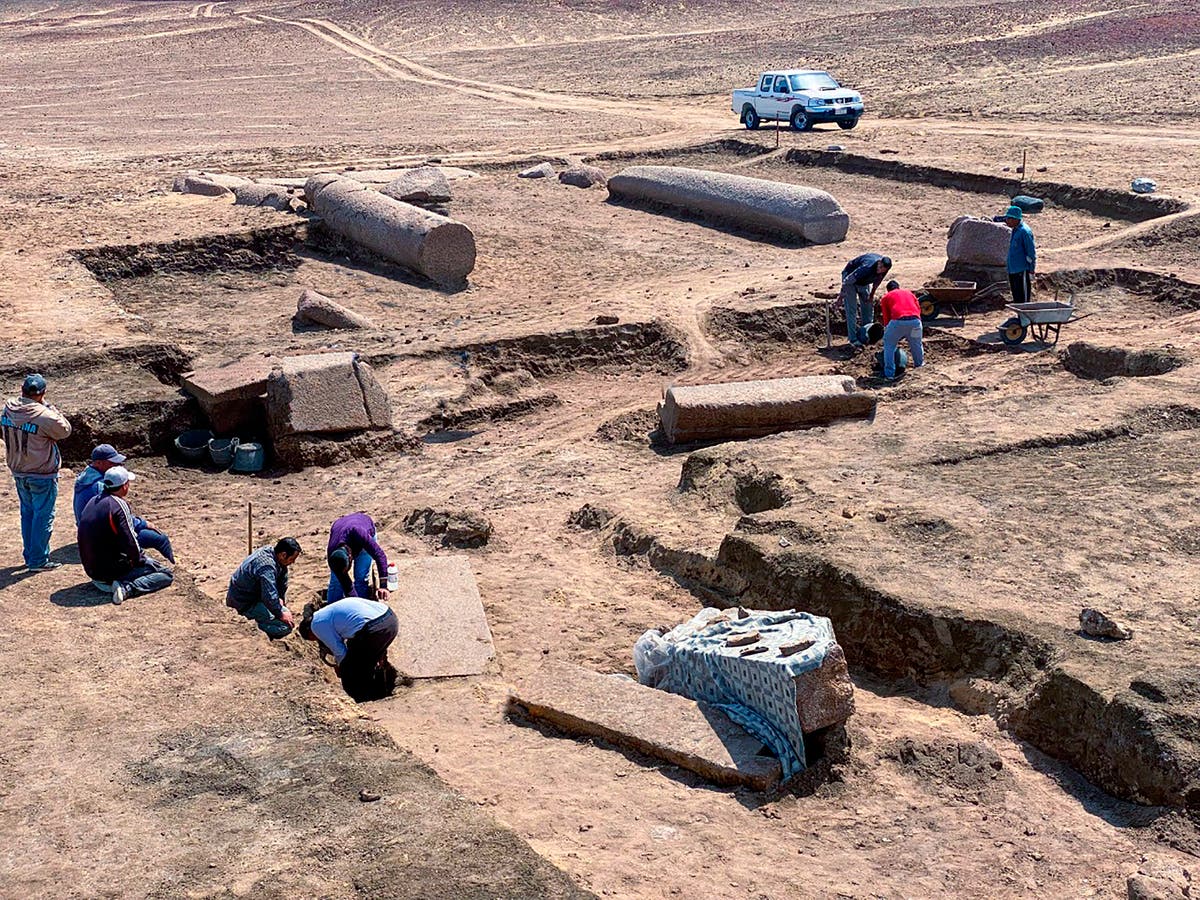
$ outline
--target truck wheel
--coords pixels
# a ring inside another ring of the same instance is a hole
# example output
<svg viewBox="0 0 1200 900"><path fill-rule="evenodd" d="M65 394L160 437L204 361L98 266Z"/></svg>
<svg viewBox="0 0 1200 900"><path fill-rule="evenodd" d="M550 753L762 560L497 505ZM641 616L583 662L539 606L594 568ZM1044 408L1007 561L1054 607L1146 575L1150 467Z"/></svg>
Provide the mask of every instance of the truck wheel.
<svg viewBox="0 0 1200 900"><path fill-rule="evenodd" d="M857 117L852 119L838 121L839 127L844 130L850 130L856 127L858 121Z"/></svg>
<svg viewBox="0 0 1200 900"><path fill-rule="evenodd" d="M758 130L761 121L759 116L752 105L746 104L743 109L742 120L747 130Z"/></svg>
<svg viewBox="0 0 1200 900"><path fill-rule="evenodd" d="M792 111L790 119L790 125L793 130L798 131L807 131L812 128L812 124L804 109L798 107Z"/></svg>

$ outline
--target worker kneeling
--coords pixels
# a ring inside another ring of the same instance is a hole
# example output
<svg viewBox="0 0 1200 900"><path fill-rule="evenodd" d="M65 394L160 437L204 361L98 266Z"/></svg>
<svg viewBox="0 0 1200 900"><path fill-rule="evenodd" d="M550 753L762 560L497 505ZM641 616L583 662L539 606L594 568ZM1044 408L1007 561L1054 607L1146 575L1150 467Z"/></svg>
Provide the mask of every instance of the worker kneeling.
<svg viewBox="0 0 1200 900"><path fill-rule="evenodd" d="M388 662L387 651L398 632L398 618L386 603L350 596L324 606L302 619L298 631L304 639L317 642L332 655L335 669L347 694L357 702L379 699L393 693L398 677L397 669Z"/></svg>
<svg viewBox="0 0 1200 900"><path fill-rule="evenodd" d="M922 338L923 330L919 301L913 292L901 289L897 280L890 280L887 285L887 291L881 299L881 317L884 325L882 358L883 376L890 380L896 378L896 353L900 340L907 340L915 369L924 365Z"/></svg>
<svg viewBox="0 0 1200 900"><path fill-rule="evenodd" d="M131 481L137 477L122 466L108 468L101 480L101 493L88 501L81 514L78 531L78 546L84 570L98 589L111 593L112 603L119 604L129 597L153 593L173 584L173 576L167 567L146 556L138 541L134 526L135 518L126 499Z"/></svg>

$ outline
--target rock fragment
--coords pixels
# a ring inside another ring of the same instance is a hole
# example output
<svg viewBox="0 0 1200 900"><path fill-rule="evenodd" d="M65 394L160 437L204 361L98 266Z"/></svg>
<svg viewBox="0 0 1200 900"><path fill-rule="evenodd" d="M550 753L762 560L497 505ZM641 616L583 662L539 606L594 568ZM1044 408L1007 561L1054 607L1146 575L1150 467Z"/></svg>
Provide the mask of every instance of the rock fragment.
<svg viewBox="0 0 1200 900"><path fill-rule="evenodd" d="M1117 640L1127 640L1132 638L1132 631L1118 623L1096 608L1085 608L1081 611L1079 619L1081 632L1089 636Z"/></svg>
<svg viewBox="0 0 1200 900"><path fill-rule="evenodd" d="M606 185L608 180L606 174L599 168L584 164L577 164L569 167L560 173L558 177L561 183L585 189L598 185L602 186Z"/></svg>
<svg viewBox="0 0 1200 900"><path fill-rule="evenodd" d="M375 327L370 320L312 289L304 289L298 300L296 318L299 323L316 325L334 329L369 329Z"/></svg>
<svg viewBox="0 0 1200 900"><path fill-rule="evenodd" d="M439 168L429 166L423 166L403 172L381 189L381 193L400 201L417 204L435 204L449 202L451 198L451 192L448 180Z"/></svg>

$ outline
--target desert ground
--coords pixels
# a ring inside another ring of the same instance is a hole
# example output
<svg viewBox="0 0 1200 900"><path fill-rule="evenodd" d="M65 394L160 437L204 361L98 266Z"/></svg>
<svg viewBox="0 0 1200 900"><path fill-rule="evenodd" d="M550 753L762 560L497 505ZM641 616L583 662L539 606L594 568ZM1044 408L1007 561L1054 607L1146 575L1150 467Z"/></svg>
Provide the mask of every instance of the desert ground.
<svg viewBox="0 0 1200 900"><path fill-rule="evenodd" d="M14 485L0 480L0 696L7 714L0 735L0 893L6 896L619 897L1189 897L1200 848L1199 507L1196 431L1200 426L1200 15L1184 0L960 3L859 0L836 7L700 0L408 2L38 2L0 6L0 374L11 397L28 371L41 371L77 432L66 445L51 573L24 570ZM508 693L548 658L632 675L632 645L644 630L734 604L830 616L857 689L846 754L802 786L767 795L715 786L676 766L534 725L508 713ZM356 706L297 635L272 644L223 604L228 576L245 554L247 502L258 545L292 534L305 546L290 589L294 607L327 583L323 548L334 517L367 509L393 556L462 555L476 575L497 653L483 676L418 681L385 700ZM1039 244L1039 296L1073 297L1081 315L1056 346L1000 344L1000 303L927 326L927 366L886 385L837 333L825 348L824 311L846 260L869 249L889 253L904 284L921 285L942 271L951 221L1002 212L1023 158L1029 178L1062 198L1031 220ZM183 464L170 450L175 434L204 420L179 385L184 372L256 355L356 350L387 388L403 451L254 477ZM466 286L452 290L320 238L311 217L171 191L176 175L200 169L290 184L318 172L398 169L445 165L454 194L445 211L474 230L479 258ZM515 177L527 165L584 161L612 174L637 163L690 166L821 188L838 198L853 222L844 243L803 247L610 201L605 190ZM742 441L668 448L657 431L656 405L667 386L812 374L848 374L879 396L873 418ZM171 534L180 560L173 588L114 607L86 581L76 548L69 484L101 439L131 453L134 510ZM729 107L729 91L782 66L826 67L865 95L868 112L856 130L743 130ZM482 548L448 548L404 525L412 509L485 516L494 530ZM301 289L315 288L377 324L354 332L295 328L292 317ZM1092 641L1077 631L1082 607L1097 607L1132 628L1131 641ZM1150 372L1109 372L1076 341L1171 362ZM1158 181L1157 198L1136 206L1128 187L1137 175ZM287 253L258 255L264 236ZM817 152L837 143L846 165Z"/></svg>

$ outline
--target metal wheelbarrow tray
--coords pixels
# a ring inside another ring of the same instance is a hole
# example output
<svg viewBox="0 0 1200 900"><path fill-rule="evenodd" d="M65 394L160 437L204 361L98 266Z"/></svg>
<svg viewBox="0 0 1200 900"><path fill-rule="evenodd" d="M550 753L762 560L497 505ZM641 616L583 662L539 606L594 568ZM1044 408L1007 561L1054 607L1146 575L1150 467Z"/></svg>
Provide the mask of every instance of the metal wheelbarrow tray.
<svg viewBox="0 0 1200 900"><path fill-rule="evenodd" d="M1032 334L1033 340L1042 344L1057 345L1062 325L1078 321L1088 316L1076 316L1074 303L1053 302L1005 303L1005 307L1017 315L1007 320L999 329L1000 338L1005 345L1014 346L1021 344L1028 334Z"/></svg>
<svg viewBox="0 0 1200 900"><path fill-rule="evenodd" d="M929 286L921 288L917 293L921 309L921 318L925 323L946 315L965 320L968 305L977 292L977 282L955 281L953 286Z"/></svg>

